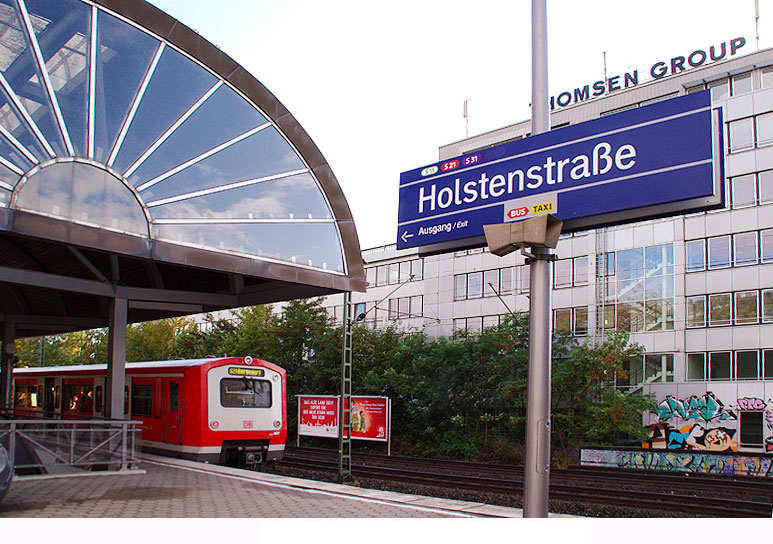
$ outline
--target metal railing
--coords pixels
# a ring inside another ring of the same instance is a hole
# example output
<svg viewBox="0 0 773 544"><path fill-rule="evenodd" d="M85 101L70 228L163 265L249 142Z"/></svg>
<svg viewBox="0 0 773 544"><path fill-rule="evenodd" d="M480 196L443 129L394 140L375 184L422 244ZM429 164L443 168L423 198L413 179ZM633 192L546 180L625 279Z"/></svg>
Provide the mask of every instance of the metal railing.
<svg viewBox="0 0 773 544"><path fill-rule="evenodd" d="M138 452L139 422L120 420L83 420L20 419L16 420L0 420L0 441L8 451L11 464L17 474L63 474L83 471L116 469L124 471L136 468L139 464Z"/></svg>

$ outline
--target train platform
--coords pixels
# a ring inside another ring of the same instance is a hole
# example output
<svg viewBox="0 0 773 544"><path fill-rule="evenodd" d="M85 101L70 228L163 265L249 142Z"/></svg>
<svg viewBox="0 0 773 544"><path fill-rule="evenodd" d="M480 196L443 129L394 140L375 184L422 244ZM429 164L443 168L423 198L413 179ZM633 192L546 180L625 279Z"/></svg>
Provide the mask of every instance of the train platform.
<svg viewBox="0 0 773 544"><path fill-rule="evenodd" d="M15 478L7 496L0 504L0 518L458 518L462 517L507 518L522 517L522 509L368 489L351 486L289 477L143 454L140 469L128 472L93 472L75 476L23 476Z"/></svg>

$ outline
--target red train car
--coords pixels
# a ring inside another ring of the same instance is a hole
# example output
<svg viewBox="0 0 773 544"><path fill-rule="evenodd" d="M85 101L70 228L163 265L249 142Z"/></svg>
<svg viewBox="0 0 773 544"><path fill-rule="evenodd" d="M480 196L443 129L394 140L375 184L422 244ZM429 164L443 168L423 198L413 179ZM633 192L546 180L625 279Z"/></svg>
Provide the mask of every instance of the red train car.
<svg viewBox="0 0 773 544"><path fill-rule="evenodd" d="M134 363L126 363L125 418L141 421L142 450L182 458L252 468L258 467L261 462L282 459L287 435L286 399L286 372L277 365L247 356ZM104 417L106 365L82 365L78 366L13 369L15 417L80 418L90 419Z"/></svg>

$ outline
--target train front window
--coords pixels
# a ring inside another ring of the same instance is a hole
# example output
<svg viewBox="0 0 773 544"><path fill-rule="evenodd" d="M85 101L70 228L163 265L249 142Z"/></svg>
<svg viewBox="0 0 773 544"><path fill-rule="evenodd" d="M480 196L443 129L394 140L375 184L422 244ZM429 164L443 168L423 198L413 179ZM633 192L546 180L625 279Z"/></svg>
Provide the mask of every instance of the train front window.
<svg viewBox="0 0 773 544"><path fill-rule="evenodd" d="M269 408L272 404L271 395L271 382L264 380L245 378L223 378L220 382L220 402L223 407Z"/></svg>

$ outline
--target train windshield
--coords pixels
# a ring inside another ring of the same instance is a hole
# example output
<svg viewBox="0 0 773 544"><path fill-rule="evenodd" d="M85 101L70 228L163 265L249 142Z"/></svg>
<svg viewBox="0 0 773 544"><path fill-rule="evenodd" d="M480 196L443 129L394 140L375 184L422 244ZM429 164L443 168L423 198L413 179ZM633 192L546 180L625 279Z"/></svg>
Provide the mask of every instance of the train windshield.
<svg viewBox="0 0 773 544"><path fill-rule="evenodd" d="M241 378L223 378L220 382L220 402L223 407L269 408L272 404L271 387L271 381L254 379L243 377Z"/></svg>

